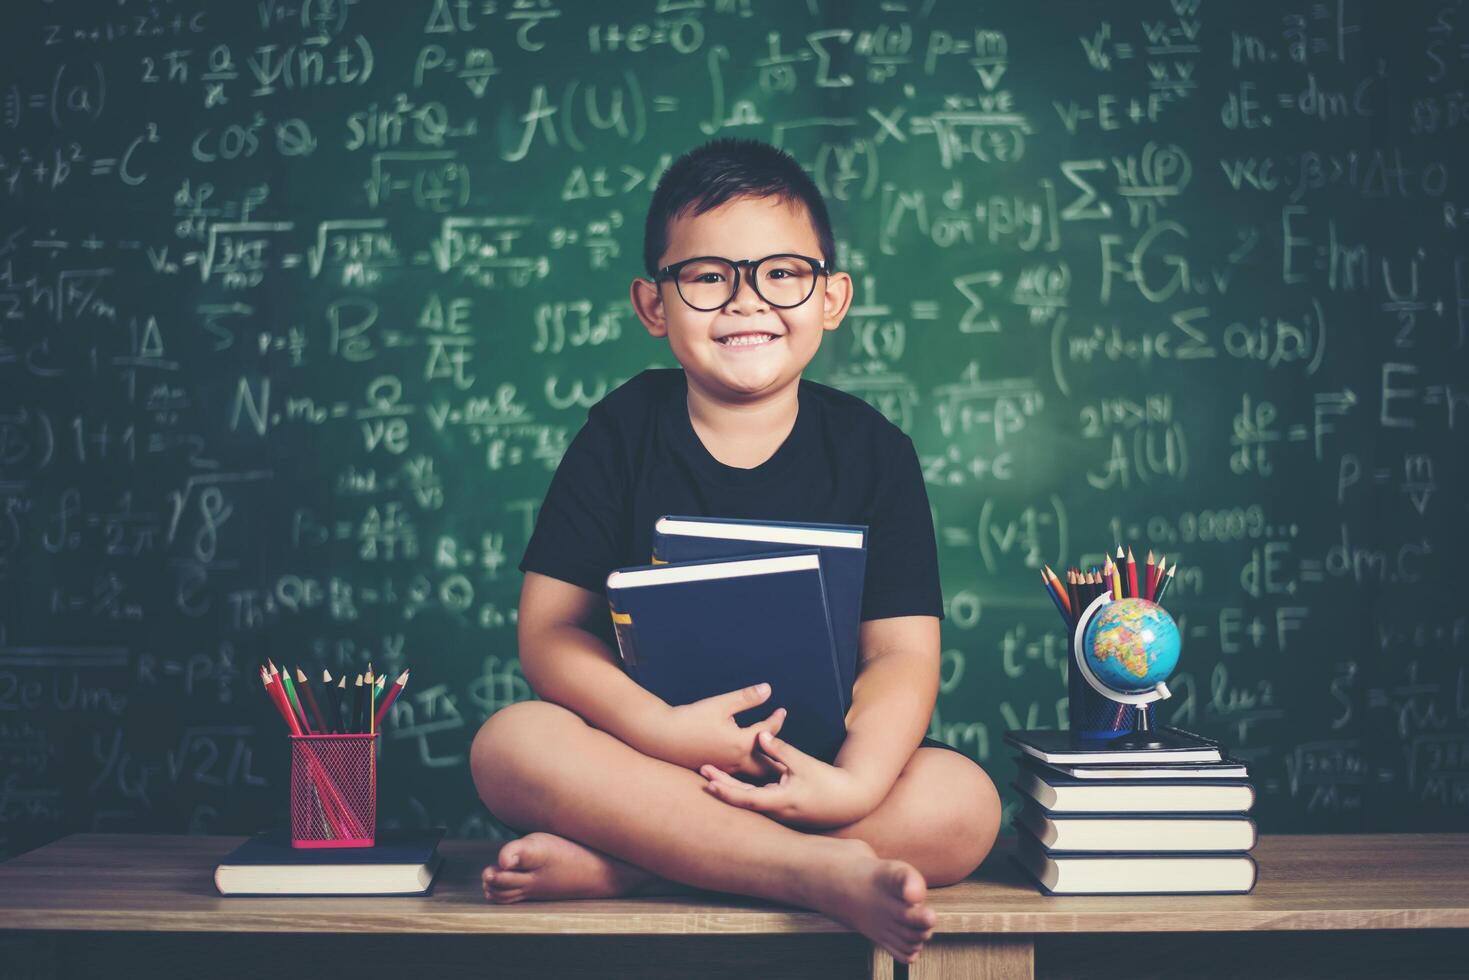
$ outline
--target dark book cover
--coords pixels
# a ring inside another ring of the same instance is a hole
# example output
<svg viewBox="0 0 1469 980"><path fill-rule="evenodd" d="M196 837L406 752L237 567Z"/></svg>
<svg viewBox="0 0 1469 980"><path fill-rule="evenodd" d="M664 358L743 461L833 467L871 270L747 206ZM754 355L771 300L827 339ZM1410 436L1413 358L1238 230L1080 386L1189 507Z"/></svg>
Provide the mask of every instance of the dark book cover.
<svg viewBox="0 0 1469 980"><path fill-rule="evenodd" d="M1117 739L1087 739L1065 730L1011 730L1004 733L1004 739L1027 755L1052 763L1098 764L1112 762L1127 764L1155 762L1218 762L1224 757L1218 742L1169 726L1163 726L1147 734L1151 740L1162 744L1155 748L1135 748Z"/></svg>
<svg viewBox="0 0 1469 980"><path fill-rule="evenodd" d="M444 860L436 848L446 829L434 828L427 830L379 830L373 847L327 848L293 848L289 833L282 829L255 835L225 856L214 870L214 883L220 894L232 896L265 895L317 896L427 895Z"/></svg>
<svg viewBox="0 0 1469 980"><path fill-rule="evenodd" d="M849 707L860 653L860 622L867 552L867 525L855 525L664 515L655 524L652 546L653 563L741 556L756 553L787 553L815 548L819 553L834 635L844 708Z"/></svg>
<svg viewBox="0 0 1469 980"><path fill-rule="evenodd" d="M607 594L625 669L639 684L671 705L685 704L763 682L772 685L768 700L733 717L743 727L764 719L781 706L788 712L778 737L814 757L831 763L845 738L845 712L821 566L815 548L800 552L631 567L614 571L607 578Z"/></svg>

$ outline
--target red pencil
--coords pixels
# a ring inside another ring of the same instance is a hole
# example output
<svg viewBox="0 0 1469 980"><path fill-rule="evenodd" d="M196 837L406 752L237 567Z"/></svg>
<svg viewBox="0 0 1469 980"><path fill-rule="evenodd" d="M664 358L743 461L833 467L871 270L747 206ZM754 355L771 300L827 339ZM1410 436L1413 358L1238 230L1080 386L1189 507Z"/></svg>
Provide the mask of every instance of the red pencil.
<svg viewBox="0 0 1469 980"><path fill-rule="evenodd" d="M1129 593L1129 597L1136 598L1141 596L1138 587L1138 582L1137 569L1135 559L1130 547L1128 547L1126 555L1126 562L1127 578Z"/></svg>
<svg viewBox="0 0 1469 980"><path fill-rule="evenodd" d="M294 712L290 707L283 690L275 674L267 675L266 684L267 690L275 701L278 708L285 718L291 733L298 736L303 734Z"/></svg>
<svg viewBox="0 0 1469 980"><path fill-rule="evenodd" d="M297 692L304 692L306 702L303 706L303 711L308 705L315 720L318 733L325 734L330 731L312 690L305 672L299 666L296 670Z"/></svg>
<svg viewBox="0 0 1469 980"><path fill-rule="evenodd" d="M405 669L385 695L375 717L375 726L380 729L389 709L406 685L409 675L409 670Z"/></svg>
<svg viewBox="0 0 1469 980"><path fill-rule="evenodd" d="M1145 588L1144 597L1151 601L1153 597L1156 581L1156 568L1153 551L1149 549L1147 556L1145 567Z"/></svg>
<svg viewBox="0 0 1469 980"><path fill-rule="evenodd" d="M260 669L260 677L264 690L272 705L281 715L283 721L287 720L285 715L280 710L280 706L270 688L269 676L263 665Z"/></svg>

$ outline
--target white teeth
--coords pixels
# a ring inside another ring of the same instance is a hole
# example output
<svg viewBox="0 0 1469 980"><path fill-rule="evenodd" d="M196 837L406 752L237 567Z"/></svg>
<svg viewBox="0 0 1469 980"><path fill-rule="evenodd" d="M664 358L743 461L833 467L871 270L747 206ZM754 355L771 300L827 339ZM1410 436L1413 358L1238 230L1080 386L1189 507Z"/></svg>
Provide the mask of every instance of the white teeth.
<svg viewBox="0 0 1469 980"><path fill-rule="evenodd" d="M764 334L757 335L747 335L722 338L719 342L726 346L751 346L760 345L774 339L774 335Z"/></svg>

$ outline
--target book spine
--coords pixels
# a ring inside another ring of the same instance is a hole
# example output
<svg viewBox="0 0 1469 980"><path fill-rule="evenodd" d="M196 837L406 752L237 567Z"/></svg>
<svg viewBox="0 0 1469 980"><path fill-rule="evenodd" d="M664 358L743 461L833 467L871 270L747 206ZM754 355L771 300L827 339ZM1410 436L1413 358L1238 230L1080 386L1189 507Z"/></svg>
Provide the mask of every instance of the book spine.
<svg viewBox="0 0 1469 980"><path fill-rule="evenodd" d="M618 610L615 604L610 602L610 610L619 652L625 668L636 668L639 663L633 620L630 614Z"/></svg>

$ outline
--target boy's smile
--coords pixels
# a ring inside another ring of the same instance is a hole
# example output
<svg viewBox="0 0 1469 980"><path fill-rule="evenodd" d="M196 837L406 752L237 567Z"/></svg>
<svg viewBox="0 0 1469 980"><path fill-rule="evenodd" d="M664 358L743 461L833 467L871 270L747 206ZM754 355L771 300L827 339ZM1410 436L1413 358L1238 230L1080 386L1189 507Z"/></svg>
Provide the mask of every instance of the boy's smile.
<svg viewBox="0 0 1469 980"><path fill-rule="evenodd" d="M784 309L764 300L753 286L750 265L740 264L737 293L721 307L703 312L687 304L675 282L635 279L631 288L633 307L652 336L667 337L675 357L684 368L692 397L727 405L767 405L794 399L801 373L818 351L823 332L837 328L851 301L851 280L845 273L816 274L813 292L802 304ZM741 197L699 215L680 215L669 221L666 252L660 258L661 267L702 256L721 256L737 262L785 253L822 259L818 236L803 206L776 198ZM688 269L684 282L712 282L715 290L729 281L698 266ZM762 288L769 292L789 273L767 267L761 270Z"/></svg>

